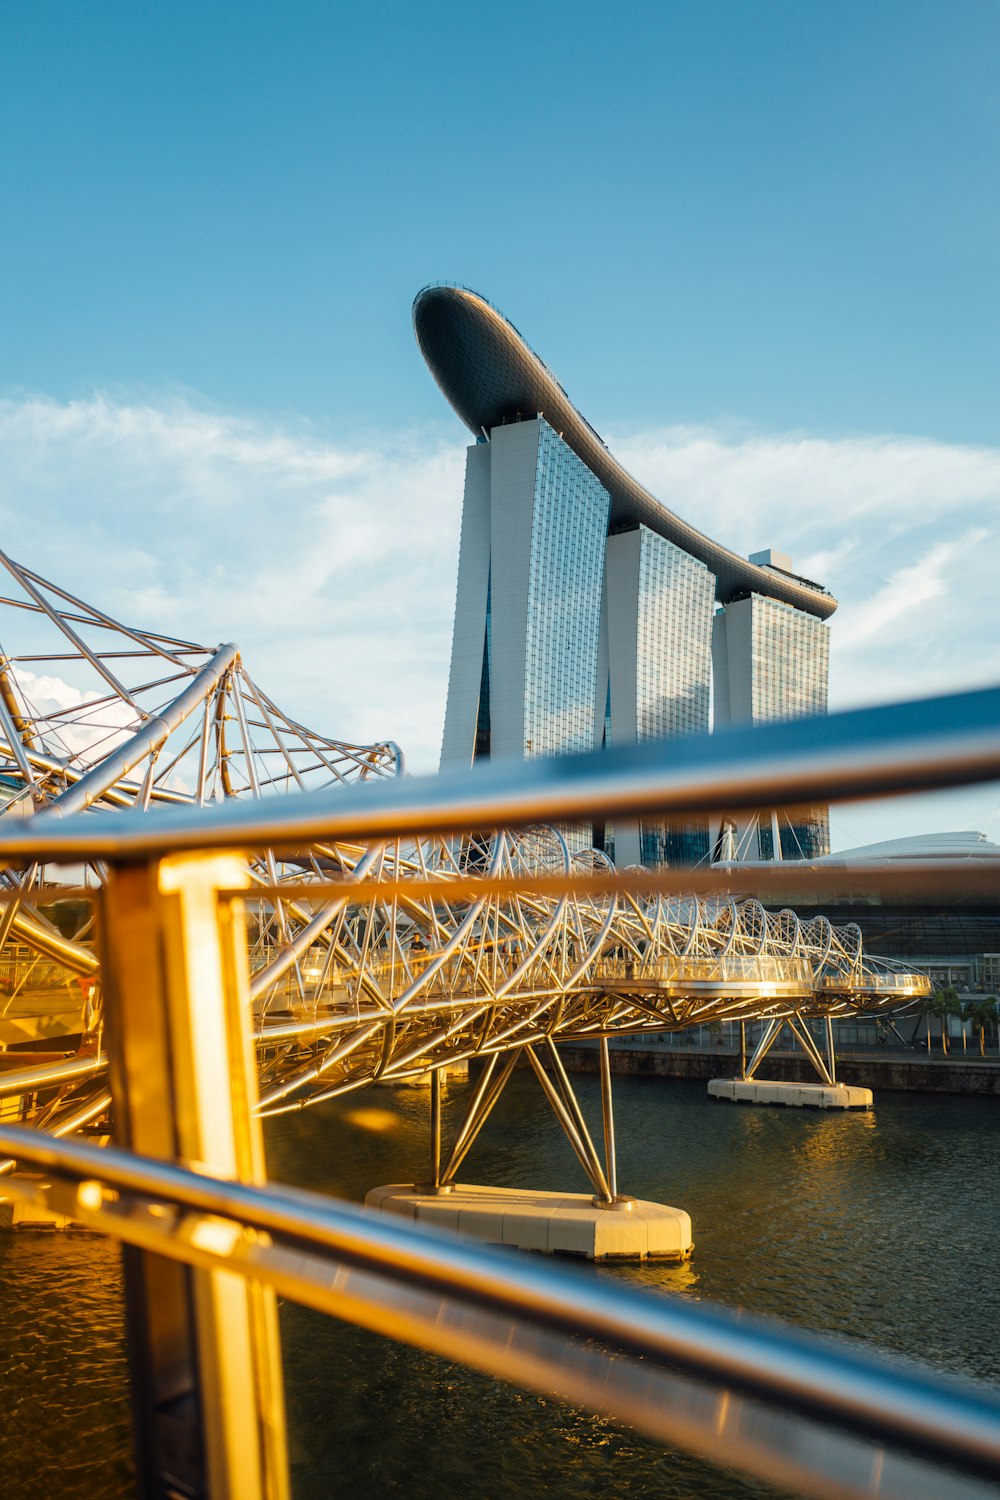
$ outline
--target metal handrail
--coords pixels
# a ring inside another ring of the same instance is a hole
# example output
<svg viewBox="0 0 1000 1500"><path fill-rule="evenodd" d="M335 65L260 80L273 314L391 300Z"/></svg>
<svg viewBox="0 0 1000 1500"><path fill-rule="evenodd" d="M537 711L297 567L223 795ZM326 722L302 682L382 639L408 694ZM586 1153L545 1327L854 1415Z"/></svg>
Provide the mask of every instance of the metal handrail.
<svg viewBox="0 0 1000 1500"><path fill-rule="evenodd" d="M235 1272L353 1322L621 1418L660 1439L810 1494L831 1497L984 1496L981 1476L1000 1472L1000 1400L995 1393L722 1309L665 1298L466 1243L308 1193L206 1177L185 1167L0 1125L0 1150L53 1176L53 1185L28 1177L9 1188L134 1245L202 1268ZM1000 688L947 698L729 731L712 737L626 747L567 759L492 764L467 772L207 807L83 814L0 823L0 860L50 861L105 858L121 873L126 862L231 848L299 850L318 841L377 841L601 816L680 815L833 801L1000 779ZM62 1124L68 1129L96 1105L90 1099Z"/></svg>
<svg viewBox="0 0 1000 1500"><path fill-rule="evenodd" d="M570 757L488 762L485 766L428 777L357 784L282 798L239 800L204 808L174 806L147 813L136 810L48 819L6 820L0 831L0 859L72 862L81 858L139 857L240 847L294 850L316 841L398 839L495 827L512 828L600 816L616 820L650 813L685 816L903 794L1000 779L1000 687L972 692L810 718L728 729L715 734L625 746Z"/></svg>
<svg viewBox="0 0 1000 1500"><path fill-rule="evenodd" d="M803 956L795 956L731 953L707 956L667 955L632 960L602 957L590 970L592 980L600 982L622 981L649 982L653 984L699 980L734 981L754 980L757 984L799 982L808 990L812 988L812 967Z"/></svg>
<svg viewBox="0 0 1000 1500"><path fill-rule="evenodd" d="M73 1214L96 1227L198 1266L219 1265L276 1286L280 1292L346 1319L545 1390L554 1382L563 1398L608 1410L661 1439L823 1495L985 1495L980 1483L952 1471L945 1489L926 1461L993 1477L1000 1469L1000 1395L963 1381L734 1311L652 1293L487 1247L303 1190L224 1181L116 1149L54 1139L23 1127L0 1125L0 1149L74 1186ZM831 1424L842 1437L837 1466L846 1479L831 1478L829 1451L810 1461L809 1446L785 1432L783 1460L769 1446L766 1461L755 1460L756 1436L782 1415L808 1424ZM851 1477L874 1454L882 1479L876 1487ZM702 1402L683 1394L685 1380L697 1382ZM606 1346L597 1362L582 1338ZM599 1401L595 1399L595 1370L604 1371ZM682 1384L658 1386L657 1375Z"/></svg>

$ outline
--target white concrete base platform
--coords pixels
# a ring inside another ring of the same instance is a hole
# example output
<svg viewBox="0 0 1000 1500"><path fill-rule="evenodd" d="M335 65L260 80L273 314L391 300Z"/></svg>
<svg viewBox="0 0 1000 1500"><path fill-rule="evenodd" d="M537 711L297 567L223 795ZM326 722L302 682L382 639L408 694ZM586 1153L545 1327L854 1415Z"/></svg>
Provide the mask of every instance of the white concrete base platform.
<svg viewBox="0 0 1000 1500"><path fill-rule="evenodd" d="M433 1194L407 1185L390 1185L373 1188L366 1196L366 1207L413 1218L484 1242L552 1254L571 1255L594 1260L634 1260L657 1259L682 1263L691 1256L693 1245L690 1215L680 1209L636 1199L628 1206L595 1208L590 1195L532 1191L456 1184L449 1193Z"/></svg>
<svg viewBox="0 0 1000 1500"><path fill-rule="evenodd" d="M869 1109L873 1103L872 1090L863 1087L838 1084L834 1085L758 1080L748 1081L729 1078L709 1080L707 1093L713 1098L742 1103L778 1105L824 1109Z"/></svg>
<svg viewBox="0 0 1000 1500"><path fill-rule="evenodd" d="M19 1198L4 1198L2 1194L2 1182L0 1182L0 1232L19 1230L44 1231L72 1231L82 1233L93 1233L72 1217ZM18 1181L47 1182L40 1174L28 1173L19 1173L5 1180L16 1184Z"/></svg>
<svg viewBox="0 0 1000 1500"><path fill-rule="evenodd" d="M421 1073L400 1079L386 1078L380 1079L378 1086L394 1088L431 1088L432 1069ZM469 1075L468 1058L452 1063L447 1063L439 1069L444 1083L463 1081L467 1080Z"/></svg>

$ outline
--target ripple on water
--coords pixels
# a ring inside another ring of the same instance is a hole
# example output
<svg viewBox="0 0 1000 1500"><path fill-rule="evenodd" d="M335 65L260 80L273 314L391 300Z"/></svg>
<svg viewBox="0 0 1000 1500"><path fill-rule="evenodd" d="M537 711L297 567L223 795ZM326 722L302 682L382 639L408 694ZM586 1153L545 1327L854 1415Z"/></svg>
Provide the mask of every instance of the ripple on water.
<svg viewBox="0 0 1000 1500"><path fill-rule="evenodd" d="M3 1393L3 1414L0 1426L0 1493L22 1500L49 1500L53 1497L123 1497L135 1495L126 1382L119 1249L96 1236L25 1231L0 1236L0 1377Z"/></svg>
<svg viewBox="0 0 1000 1500"><path fill-rule="evenodd" d="M997 1100L917 1095L882 1095L874 1112L842 1115L733 1106L708 1101L700 1084L624 1078L615 1082L620 1181L635 1194L688 1208L694 1221L696 1249L691 1265L600 1268L593 1272L698 1299L718 1300L880 1345L984 1380L1000 1380L995 1333L1000 1317L995 1248L1000 1232ZM744 1500L772 1492L658 1447L603 1421L288 1305L281 1308L295 1500L334 1496L428 1500L469 1489L485 1500L598 1496L624 1500ZM132 1494L118 1252L95 1238L22 1234L0 1239L0 1369L5 1415L0 1436L0 1495L118 1497ZM273 1177L358 1199L374 1184L426 1177L427 1091L381 1089L268 1123L269 1164ZM582 1189L578 1167L531 1077L517 1074L467 1162L466 1180L543 1188ZM599 1138L597 1079L576 1079L584 1109ZM468 1085L451 1084L445 1095L446 1125L468 1098Z"/></svg>

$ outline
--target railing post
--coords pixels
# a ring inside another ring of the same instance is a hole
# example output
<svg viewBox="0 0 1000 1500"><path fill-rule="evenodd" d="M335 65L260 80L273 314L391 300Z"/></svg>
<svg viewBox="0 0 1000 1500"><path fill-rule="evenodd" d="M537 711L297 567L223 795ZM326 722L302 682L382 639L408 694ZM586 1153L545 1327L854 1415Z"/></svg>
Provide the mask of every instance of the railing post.
<svg viewBox="0 0 1000 1500"><path fill-rule="evenodd" d="M430 1146L431 1186L436 1193L441 1183L441 1082L440 1069L435 1068L431 1070L430 1083Z"/></svg>
<svg viewBox="0 0 1000 1500"><path fill-rule="evenodd" d="M611 1198L613 1201L618 1197L616 1151L613 1111L613 1097L608 1037L603 1033L600 1038L600 1066L602 1101L602 1113L605 1154L605 1171Z"/></svg>
<svg viewBox="0 0 1000 1500"><path fill-rule="evenodd" d="M204 1172L250 1183L265 1181L262 1133L255 1114L256 1076L251 1036L246 936L242 904L218 893L248 884L245 861L233 854L203 854L111 867L101 899L108 1041L116 1142L139 1153L187 1163ZM179 1493L218 1500L287 1500L288 1487L277 1319L273 1294L233 1273L190 1269L146 1251L124 1250L127 1319L139 1487L143 1500L162 1500Z"/></svg>

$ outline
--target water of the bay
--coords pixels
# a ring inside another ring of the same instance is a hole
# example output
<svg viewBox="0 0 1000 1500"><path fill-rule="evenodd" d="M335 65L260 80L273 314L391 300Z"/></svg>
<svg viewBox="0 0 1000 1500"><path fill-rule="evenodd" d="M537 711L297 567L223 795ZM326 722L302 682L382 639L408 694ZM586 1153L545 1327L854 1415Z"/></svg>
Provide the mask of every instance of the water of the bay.
<svg viewBox="0 0 1000 1500"><path fill-rule="evenodd" d="M1000 1384L1000 1167L997 1154L1000 1100L883 1093L872 1112L837 1114L724 1105L707 1100L702 1083L622 1078L615 1083L620 1183L636 1195L688 1208L694 1221L696 1255L684 1269L656 1264L589 1271L689 1297L722 1301L915 1356L942 1368ZM289 1305L281 1308L294 1499L436 1500L466 1491L486 1500L595 1496L650 1500L714 1497L741 1500L771 1492L648 1442L611 1424ZM28 1497L129 1496L132 1488L118 1252L94 1237L17 1233L0 1243L0 1494ZM269 1172L273 1178L358 1199L373 1185L426 1176L428 1091L376 1089L268 1123ZM578 1167L531 1075L517 1074L462 1171L464 1181L583 1191ZM575 1079L585 1109L597 1127L599 1103L596 1078ZM468 1084L450 1084L445 1119L456 1118L468 1096Z"/></svg>

